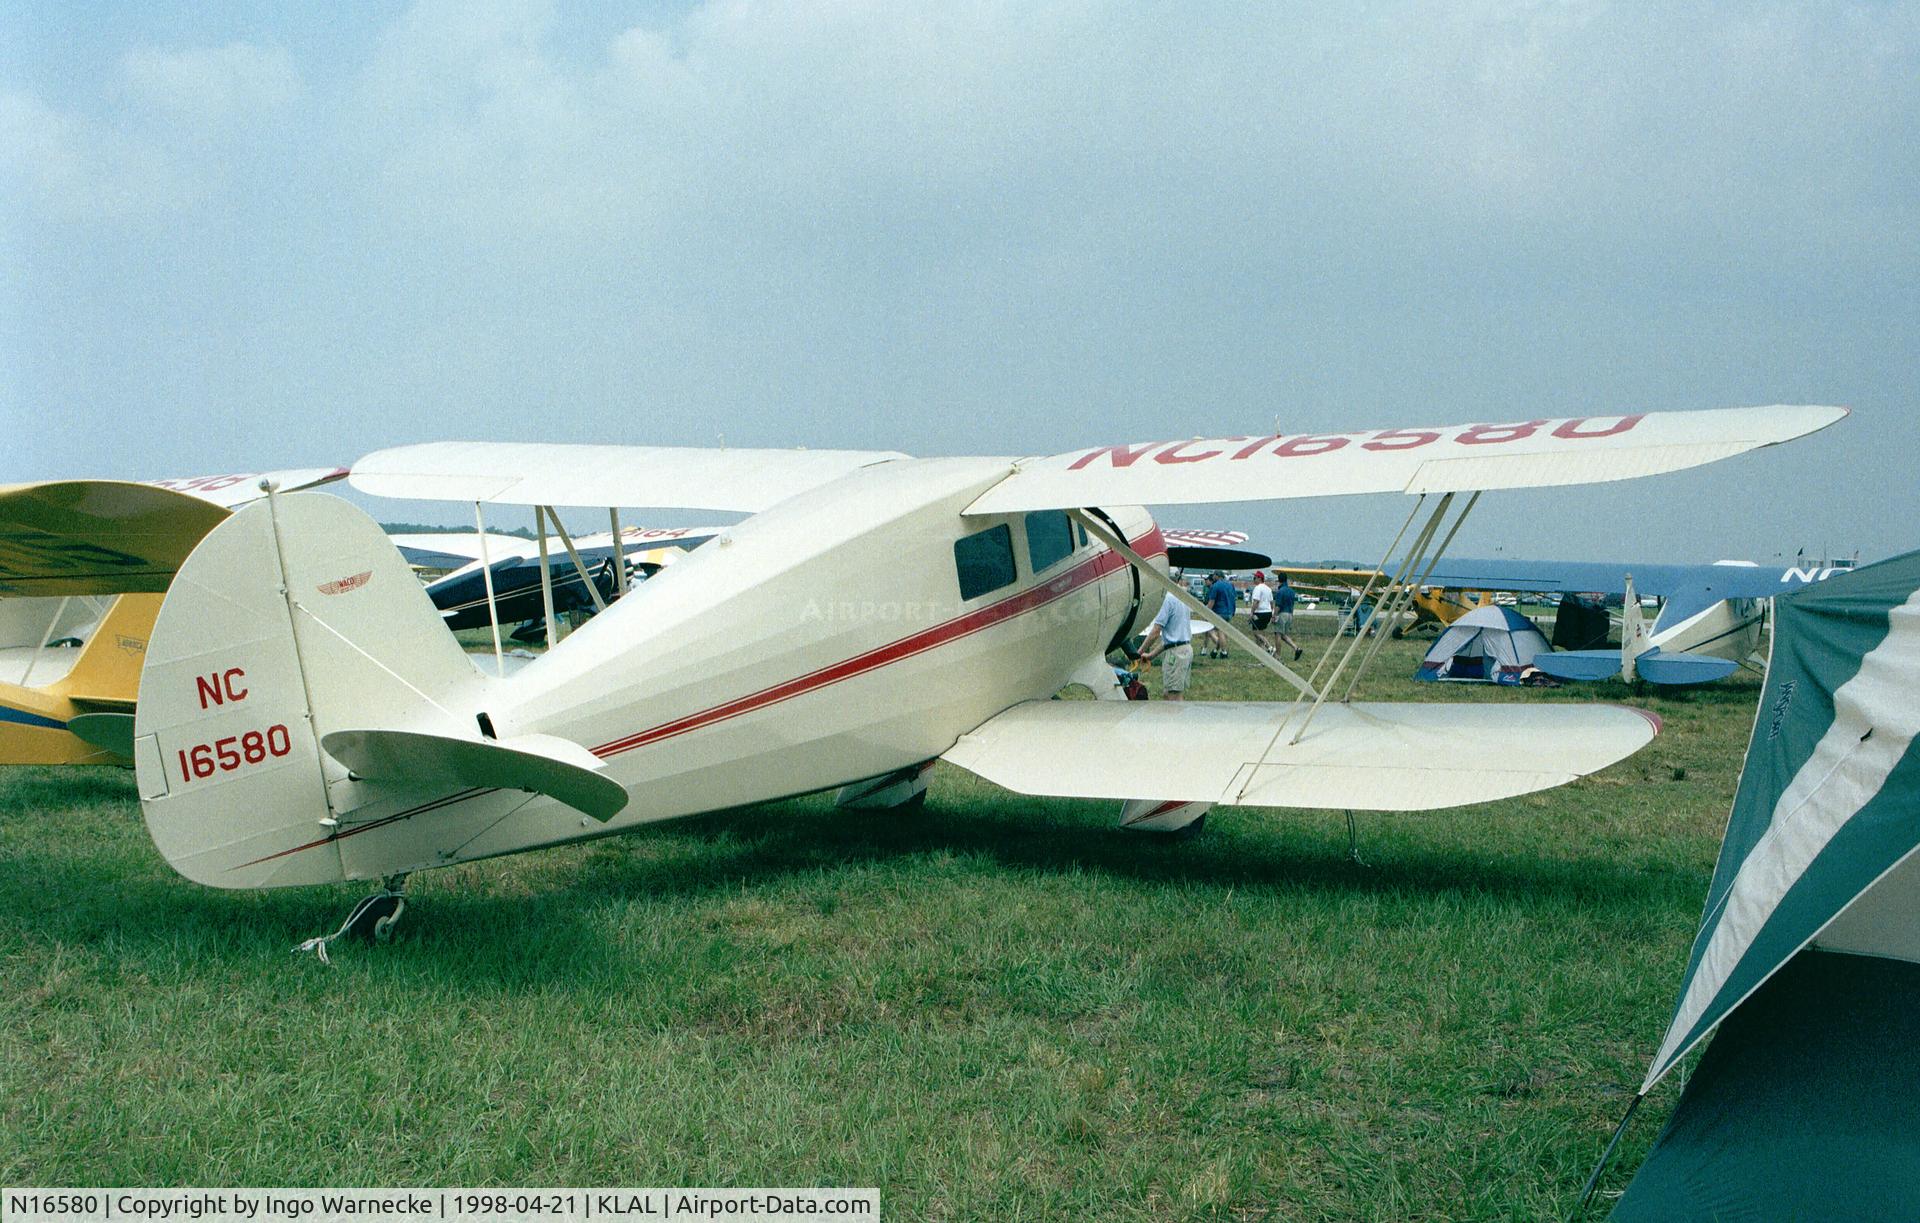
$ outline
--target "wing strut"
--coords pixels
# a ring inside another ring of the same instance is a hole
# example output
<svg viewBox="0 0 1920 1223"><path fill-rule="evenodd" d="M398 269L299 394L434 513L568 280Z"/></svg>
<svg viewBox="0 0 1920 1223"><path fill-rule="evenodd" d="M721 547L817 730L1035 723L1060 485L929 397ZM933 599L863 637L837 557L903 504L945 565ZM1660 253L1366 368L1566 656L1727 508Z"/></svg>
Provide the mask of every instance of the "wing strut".
<svg viewBox="0 0 1920 1223"><path fill-rule="evenodd" d="M30 687L29 681L34 669L47 647L73 596L61 596L33 654L29 658L28 665L18 681L20 688Z"/></svg>
<svg viewBox="0 0 1920 1223"><path fill-rule="evenodd" d="M1426 563L1417 582L1401 585L1394 590L1388 611L1387 625L1394 625L1412 602L1420 589L1426 585L1439 561L1451 544L1456 533L1474 507L1481 494L1476 491L1454 520L1445 537ZM1353 676L1341 698L1342 702L1351 702L1361 676L1372 664L1383 645L1386 634L1377 632L1368 653L1355 670ZM1444 516L1447 504L1455 494L1448 493L1436 514Z"/></svg>
<svg viewBox="0 0 1920 1223"><path fill-rule="evenodd" d="M1446 492L1408 548L1394 577L1390 579L1367 622L1369 626L1380 624L1382 615L1396 617L1403 611L1412 594L1430 574L1479 496L1476 491L1453 523L1439 549L1428 560L1427 551L1456 494ZM1346 648L1289 743L1298 745L1329 692L1338 686L1341 675L1361 645L1365 632L1357 630L1353 642ZM1391 560L1392 553L1424 501L1423 495L1388 549L1376 573L1370 577L1350 615L1344 618L1338 632L1344 632L1348 623L1357 618L1359 605ZM1348 684L1342 703L1349 701L1360 677L1380 650L1381 641L1376 639ZM1312 678L1317 680L1322 666L1333 655L1338 643L1338 634L1314 669ZM1292 718L1292 710L1276 735L1283 732ZM1420 581L1408 581L1417 568L1421 573Z"/></svg>
<svg viewBox="0 0 1920 1223"><path fill-rule="evenodd" d="M480 503L477 499L474 503L476 526L480 545L483 582L485 587L496 662L496 674L504 675L503 652L499 628L497 607L486 532Z"/></svg>
<svg viewBox="0 0 1920 1223"><path fill-rule="evenodd" d="M1283 679L1303 696L1321 697L1313 687L1240 630L1194 598L1179 584L1153 567L1119 535L1085 510L1078 508L1067 511L1092 536L1123 556L1138 573L1167 590L1249 653L1257 661Z"/></svg>
<svg viewBox="0 0 1920 1223"><path fill-rule="evenodd" d="M558 643L558 631L552 591L552 577L546 525L546 506L536 506L535 511L541 574L541 587L544 621L546 628L545 649L549 651Z"/></svg>
<svg viewBox="0 0 1920 1223"><path fill-rule="evenodd" d="M616 562L615 569L616 597L624 596L628 589L628 578L624 544L618 508L609 506L610 533L613 541Z"/></svg>

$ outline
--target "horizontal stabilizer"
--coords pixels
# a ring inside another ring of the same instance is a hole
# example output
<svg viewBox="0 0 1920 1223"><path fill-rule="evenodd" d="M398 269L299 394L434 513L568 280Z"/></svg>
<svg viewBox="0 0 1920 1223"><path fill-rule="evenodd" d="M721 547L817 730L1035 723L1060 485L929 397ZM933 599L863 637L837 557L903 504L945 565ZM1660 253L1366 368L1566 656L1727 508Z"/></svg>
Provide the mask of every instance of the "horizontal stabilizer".
<svg viewBox="0 0 1920 1223"><path fill-rule="evenodd" d="M1635 659L1635 669L1638 677L1654 684L1678 686L1701 684L1724 678L1738 670L1739 664L1735 660L1681 652L1670 652L1654 649Z"/></svg>
<svg viewBox="0 0 1920 1223"><path fill-rule="evenodd" d="M1307 711L1290 703L1035 701L1012 707L961 738L944 758L1015 792L1055 796L1124 799L1148 793L1172 800L1240 805L1394 811L1434 809L1496 800L1564 784L1622 759L1650 741L1659 729L1656 717L1627 707L1574 704L1499 705L1388 703L1327 704L1317 712L1300 743L1290 742Z"/></svg>
<svg viewBox="0 0 1920 1223"><path fill-rule="evenodd" d="M1621 652L1616 648L1608 649L1543 652L1534 657L1532 665L1546 674L1558 679L1577 682L1595 682L1619 677L1622 671Z"/></svg>
<svg viewBox="0 0 1920 1223"><path fill-rule="evenodd" d="M561 737L530 735L494 740L390 729L347 729L324 734L321 747L360 778L410 785L450 785L519 790L548 795L604 823L627 804L626 789L599 771L601 761L585 748Z"/></svg>
<svg viewBox="0 0 1920 1223"><path fill-rule="evenodd" d="M133 755L133 747L135 716L129 712L96 712L76 715L67 720L67 729L84 742L130 760Z"/></svg>

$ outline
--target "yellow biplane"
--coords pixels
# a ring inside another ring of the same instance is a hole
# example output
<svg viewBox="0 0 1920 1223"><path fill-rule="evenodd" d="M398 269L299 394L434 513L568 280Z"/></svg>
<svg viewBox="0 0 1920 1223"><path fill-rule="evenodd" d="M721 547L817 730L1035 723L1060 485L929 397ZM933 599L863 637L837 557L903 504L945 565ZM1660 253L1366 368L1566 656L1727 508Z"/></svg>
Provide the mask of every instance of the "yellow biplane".
<svg viewBox="0 0 1920 1223"><path fill-rule="evenodd" d="M201 539L239 507L262 496L263 480L283 489L313 487L342 477L345 469L321 468L156 481L69 480L0 486L0 764L130 764L132 718L147 641L171 579Z"/></svg>

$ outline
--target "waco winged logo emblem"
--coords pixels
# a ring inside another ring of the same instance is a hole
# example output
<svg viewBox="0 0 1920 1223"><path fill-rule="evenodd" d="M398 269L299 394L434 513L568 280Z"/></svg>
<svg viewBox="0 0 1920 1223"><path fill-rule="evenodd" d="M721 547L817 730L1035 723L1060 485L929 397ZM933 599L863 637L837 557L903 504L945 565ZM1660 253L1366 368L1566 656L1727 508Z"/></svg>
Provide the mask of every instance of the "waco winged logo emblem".
<svg viewBox="0 0 1920 1223"><path fill-rule="evenodd" d="M320 584L316 588L320 594L331 596L345 594L360 589L369 583L373 574L371 569L356 574Z"/></svg>

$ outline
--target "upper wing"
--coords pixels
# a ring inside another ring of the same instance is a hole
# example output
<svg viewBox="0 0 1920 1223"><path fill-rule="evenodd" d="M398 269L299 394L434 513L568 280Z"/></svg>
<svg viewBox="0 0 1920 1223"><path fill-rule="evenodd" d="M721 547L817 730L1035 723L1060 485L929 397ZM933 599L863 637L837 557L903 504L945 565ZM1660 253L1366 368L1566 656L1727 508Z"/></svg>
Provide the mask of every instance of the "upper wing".
<svg viewBox="0 0 1920 1223"><path fill-rule="evenodd" d="M1169 563L1182 569L1201 568L1229 571L1263 569L1272 563L1269 555L1242 547L1249 537L1244 532L1220 530L1168 528L1162 527L1162 535L1166 543Z"/></svg>
<svg viewBox="0 0 1920 1223"><path fill-rule="evenodd" d="M262 481L271 481L280 492L288 492L323 485L341 479L348 474L345 468L327 468L290 469L263 473L243 473L143 481L150 486L187 494L231 511L264 495Z"/></svg>
<svg viewBox="0 0 1920 1223"><path fill-rule="evenodd" d="M1503 705L1387 703L1326 704L1318 711L1301 743L1290 744L1291 730L1281 734L1291 703L1033 701L1009 708L959 740L943 757L1008 789L1030 794L1117 799L1145 797L1242 805L1394 811L1432 809L1495 800L1560 785L1609 765L1646 745L1660 729L1654 716L1627 707L1580 704Z"/></svg>
<svg viewBox="0 0 1920 1223"><path fill-rule="evenodd" d="M1194 547L1235 548L1246 543L1249 537L1246 532L1223 530L1176 528L1162 526L1162 535L1167 544Z"/></svg>
<svg viewBox="0 0 1920 1223"><path fill-rule="evenodd" d="M1111 504L1217 503L1376 492L1422 493L1563 485L1633 478L1692 467L1811 433L1844 417L1847 409L1821 406L1775 406L1716 410L1531 420L1521 422L1328 434L1203 439L1098 447L1028 461L969 506L968 513L987 514Z"/></svg>
<svg viewBox="0 0 1920 1223"><path fill-rule="evenodd" d="M896 452L825 450L724 449L528 443L451 442L410 445L373 452L354 465L349 480L359 490L377 496L553 506L684 508L754 513L862 467L908 457Z"/></svg>

